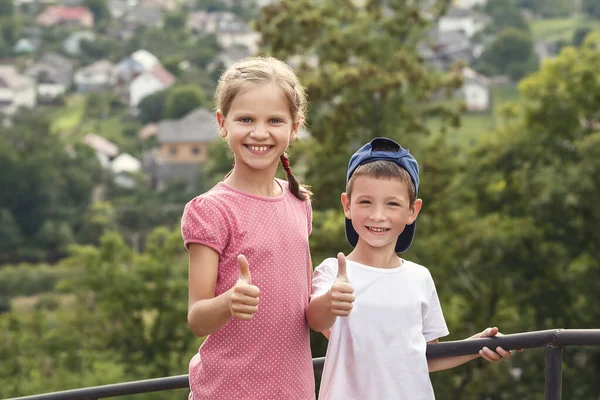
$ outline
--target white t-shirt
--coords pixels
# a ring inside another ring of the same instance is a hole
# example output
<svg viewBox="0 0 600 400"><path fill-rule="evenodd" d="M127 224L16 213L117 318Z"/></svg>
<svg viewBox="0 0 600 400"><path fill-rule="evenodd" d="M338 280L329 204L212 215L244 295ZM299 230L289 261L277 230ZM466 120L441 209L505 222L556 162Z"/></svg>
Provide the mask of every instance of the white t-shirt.
<svg viewBox="0 0 600 400"><path fill-rule="evenodd" d="M425 355L427 342L449 334L431 274L427 268L409 261L394 269L379 269L347 260L347 276L354 289L355 301L351 314L347 317L338 317L331 330L318 400L432 400L434 396ZM337 275L337 258L328 258L315 269L312 284L312 296L319 296L330 289Z"/></svg>

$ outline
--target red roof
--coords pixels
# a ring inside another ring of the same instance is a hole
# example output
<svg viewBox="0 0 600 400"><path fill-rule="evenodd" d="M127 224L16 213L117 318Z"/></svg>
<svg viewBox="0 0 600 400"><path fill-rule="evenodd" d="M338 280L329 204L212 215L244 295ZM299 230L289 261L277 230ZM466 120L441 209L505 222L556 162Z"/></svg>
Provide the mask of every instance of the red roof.
<svg viewBox="0 0 600 400"><path fill-rule="evenodd" d="M176 79L172 74L161 65L159 64L154 67L150 72L150 73L158 79L163 85L167 87L174 83Z"/></svg>
<svg viewBox="0 0 600 400"><path fill-rule="evenodd" d="M92 14L88 8L84 7L79 7L57 6L52 6L47 8L44 12L60 18L64 20L77 20Z"/></svg>

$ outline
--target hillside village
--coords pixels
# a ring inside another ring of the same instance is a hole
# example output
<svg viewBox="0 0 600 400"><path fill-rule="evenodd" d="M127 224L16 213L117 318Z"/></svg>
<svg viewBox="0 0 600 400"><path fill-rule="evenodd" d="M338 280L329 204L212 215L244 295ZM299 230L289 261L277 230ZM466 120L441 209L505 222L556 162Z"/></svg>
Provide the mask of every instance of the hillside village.
<svg viewBox="0 0 600 400"><path fill-rule="evenodd" d="M0 108L6 125L11 123L11 118L22 109L41 110L57 115L75 105L88 104L90 97L112 103L109 115L101 115L91 126L83 121L88 115L76 116L74 123L58 122L60 134L74 137L94 149L103 166L114 173L121 185L130 186L135 182L128 175L142 173L148 176L153 188L159 189L172 180L182 180L192 187L197 179L197 170L208 158L208 145L217 140L212 113L211 96L219 71L241 58L258 53L261 37L252 28L253 19L269 2L142 0L61 0L57 3L45 1L13 0L12 11L3 17L5 22L13 18L12 30L4 29L0 62ZM485 0L456 0L423 39L418 52L424 60L440 70L448 70L458 63L463 64L463 86L455 95L464 101L465 111L469 113L491 113L494 106L492 102L494 86L513 83L536 68L541 60L556 56L561 41L533 40L513 26L544 18L525 8L515 9L516 14L498 12L500 5L488 6ZM156 100L165 102L165 94L183 86L200 88L200 96L189 110L176 118L164 118L160 115L147 116ZM125 140L114 129L122 130L124 125L136 131L134 145L131 139ZM114 116L111 137L96 129ZM128 141L127 150L119 145Z"/></svg>

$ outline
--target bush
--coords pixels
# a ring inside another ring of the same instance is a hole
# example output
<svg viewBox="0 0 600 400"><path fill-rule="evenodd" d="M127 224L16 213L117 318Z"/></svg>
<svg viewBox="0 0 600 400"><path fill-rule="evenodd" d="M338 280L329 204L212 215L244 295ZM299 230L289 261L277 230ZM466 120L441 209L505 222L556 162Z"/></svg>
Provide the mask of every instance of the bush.
<svg viewBox="0 0 600 400"><path fill-rule="evenodd" d="M39 265L21 264L16 266L7 266L0 269L0 293L7 298L11 298L19 296L30 296L54 290L57 283L73 273L65 267L55 267L43 264ZM2 303L0 298L0 308Z"/></svg>

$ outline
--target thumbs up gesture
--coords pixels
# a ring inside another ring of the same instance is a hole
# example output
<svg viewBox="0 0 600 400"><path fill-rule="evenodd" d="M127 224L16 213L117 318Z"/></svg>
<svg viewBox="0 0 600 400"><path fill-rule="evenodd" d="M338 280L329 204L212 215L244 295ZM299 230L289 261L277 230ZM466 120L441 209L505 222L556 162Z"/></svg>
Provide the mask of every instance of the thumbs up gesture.
<svg viewBox="0 0 600 400"><path fill-rule="evenodd" d="M337 256L338 260L338 271L337 276L329 292L331 313L336 316L340 316L344 317L349 315L353 307L353 303L355 299L354 290L348 279L346 269L346 259L343 253L339 252Z"/></svg>
<svg viewBox="0 0 600 400"><path fill-rule="evenodd" d="M244 255L238 255L238 261L240 271L238 280L232 289L229 301L229 307L232 317L241 320L251 320L258 309L260 289L252 284L250 270L248 261Z"/></svg>

